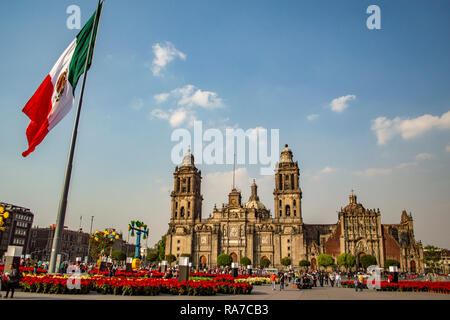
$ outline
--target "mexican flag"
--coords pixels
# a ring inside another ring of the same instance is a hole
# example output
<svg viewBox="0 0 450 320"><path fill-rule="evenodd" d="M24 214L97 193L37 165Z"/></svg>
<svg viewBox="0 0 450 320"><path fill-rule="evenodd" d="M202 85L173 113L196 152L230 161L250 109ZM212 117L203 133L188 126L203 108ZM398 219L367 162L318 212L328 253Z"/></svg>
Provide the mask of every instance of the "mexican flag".
<svg viewBox="0 0 450 320"><path fill-rule="evenodd" d="M37 90L22 110L31 120L26 132L29 148L21 154L25 157L35 150L36 146L40 144L48 133L59 123L70 110L74 103L74 97L75 91L79 78L83 74L92 32L92 48L90 54L87 68L89 69L92 60L94 44L97 32L98 23L103 3L102 2L86 24L75 38L64 51Z"/></svg>

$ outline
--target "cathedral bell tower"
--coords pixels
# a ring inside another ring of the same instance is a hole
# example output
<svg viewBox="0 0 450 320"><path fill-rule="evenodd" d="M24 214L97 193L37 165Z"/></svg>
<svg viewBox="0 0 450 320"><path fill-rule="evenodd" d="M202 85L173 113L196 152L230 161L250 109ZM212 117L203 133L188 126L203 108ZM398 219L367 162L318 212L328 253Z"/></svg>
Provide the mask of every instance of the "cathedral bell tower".
<svg viewBox="0 0 450 320"><path fill-rule="evenodd" d="M281 152L280 161L276 170L275 177L275 188L273 193L274 197L275 218L279 221L302 223L301 200L302 196L302 192L299 185L299 173L298 162L293 162L293 155L287 144Z"/></svg>
<svg viewBox="0 0 450 320"><path fill-rule="evenodd" d="M174 174L174 189L171 194L171 222L177 223L190 222L200 222L201 218L202 202L203 198L201 194L201 172L194 166L194 158L189 149L187 153L184 157L181 167L176 167Z"/></svg>

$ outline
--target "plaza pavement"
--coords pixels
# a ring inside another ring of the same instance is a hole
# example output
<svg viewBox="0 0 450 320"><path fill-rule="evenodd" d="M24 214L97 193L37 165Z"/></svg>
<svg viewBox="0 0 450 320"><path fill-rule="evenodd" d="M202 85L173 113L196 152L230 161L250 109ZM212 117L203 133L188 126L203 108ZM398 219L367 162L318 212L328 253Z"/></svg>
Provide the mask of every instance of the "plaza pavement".
<svg viewBox="0 0 450 320"><path fill-rule="evenodd" d="M335 288L326 286L303 290L294 289L289 285L284 291L279 291L279 287L274 291L270 285L255 286L250 295L225 295L219 294L215 296L175 296L166 294L162 294L155 296L126 296L104 295L93 292L87 295L63 295L17 292L15 294L14 299L21 300L450 300L450 295L445 294L431 293L399 292L379 292L366 289L361 292L357 292L353 289L347 288Z"/></svg>

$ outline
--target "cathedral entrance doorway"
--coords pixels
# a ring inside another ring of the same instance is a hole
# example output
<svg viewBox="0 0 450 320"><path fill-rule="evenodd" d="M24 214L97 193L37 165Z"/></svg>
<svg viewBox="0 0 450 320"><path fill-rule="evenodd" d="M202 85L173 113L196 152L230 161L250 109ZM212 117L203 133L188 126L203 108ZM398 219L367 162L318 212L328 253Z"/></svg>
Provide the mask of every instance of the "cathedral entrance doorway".
<svg viewBox="0 0 450 320"><path fill-rule="evenodd" d="M410 263L410 272L415 273L416 271L416 264L414 260L413 259Z"/></svg>
<svg viewBox="0 0 450 320"><path fill-rule="evenodd" d="M238 262L238 258L236 252L235 254L234 252L230 254L231 258L232 258L232 262L236 262L234 263Z"/></svg>
<svg viewBox="0 0 450 320"><path fill-rule="evenodd" d="M311 270L316 270L317 268L317 263L316 258L312 258L311 261Z"/></svg>
<svg viewBox="0 0 450 320"><path fill-rule="evenodd" d="M203 255L204 256L201 256L199 260L200 260L200 263L201 267L206 267L207 261L207 257Z"/></svg>

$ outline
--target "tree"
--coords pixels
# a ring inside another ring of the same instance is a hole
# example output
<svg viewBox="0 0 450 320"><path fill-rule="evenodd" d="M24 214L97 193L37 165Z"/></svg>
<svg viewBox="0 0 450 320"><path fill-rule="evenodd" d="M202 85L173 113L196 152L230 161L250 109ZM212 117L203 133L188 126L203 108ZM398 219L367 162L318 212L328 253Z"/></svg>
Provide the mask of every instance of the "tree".
<svg viewBox="0 0 450 320"><path fill-rule="evenodd" d="M366 270L369 266L376 265L377 265L377 261L375 257L367 254L367 255L362 256L360 259L360 263Z"/></svg>
<svg viewBox="0 0 450 320"><path fill-rule="evenodd" d="M334 258L331 256L327 254L320 254L318 257L318 265L321 266L326 267L333 266L334 264Z"/></svg>
<svg viewBox="0 0 450 320"><path fill-rule="evenodd" d="M217 258L217 265L220 266L230 266L232 262L232 257L230 255L226 254L220 254Z"/></svg>
<svg viewBox="0 0 450 320"><path fill-rule="evenodd" d="M163 235L160 241L159 240L156 246L158 254L158 260L160 261L164 260L165 255L166 237L164 236Z"/></svg>
<svg viewBox="0 0 450 320"><path fill-rule="evenodd" d="M260 259L260 264L261 268L268 268L270 266L271 262L270 260L264 257Z"/></svg>
<svg viewBox="0 0 450 320"><path fill-rule="evenodd" d="M159 255L157 251L153 251L155 252L150 252L147 256L147 258L146 258L148 262L154 262L158 260Z"/></svg>
<svg viewBox="0 0 450 320"><path fill-rule="evenodd" d="M427 268L431 268L433 272L434 271L438 271L439 267L438 268L438 263L441 259L442 250L437 247L430 245L428 245L424 247L424 257L423 262L426 264Z"/></svg>
<svg viewBox="0 0 450 320"><path fill-rule="evenodd" d="M126 260L126 253L120 250L116 250L111 253L111 258L114 260L118 261L122 261Z"/></svg>
<svg viewBox="0 0 450 320"><path fill-rule="evenodd" d="M168 263L170 266L172 263L172 262L176 261L176 256L172 255L174 254L170 254L168 255L167 256L166 254L165 259Z"/></svg>
<svg viewBox="0 0 450 320"><path fill-rule="evenodd" d="M338 256L337 261L338 265L346 268L347 272L349 268L353 267L356 263L356 258L350 253L343 253Z"/></svg>
<svg viewBox="0 0 450 320"><path fill-rule="evenodd" d="M282 265L286 267L290 265L291 265L292 261L293 260L289 257L285 257L283 258L282 258L280 262L281 262Z"/></svg>
<svg viewBox="0 0 450 320"><path fill-rule="evenodd" d="M247 257L245 256L240 259L240 264L243 266L251 265L251 260Z"/></svg>
<svg viewBox="0 0 450 320"><path fill-rule="evenodd" d="M299 262L299 266L302 267L306 268L305 269L306 271L311 264L310 261L306 260L302 260Z"/></svg>
<svg viewBox="0 0 450 320"><path fill-rule="evenodd" d="M92 259L97 260L100 254L103 252L103 254L109 254L111 248L114 242L114 240L106 236L105 232L101 231L97 231L94 235L90 235L89 241L90 245L90 255Z"/></svg>
<svg viewBox="0 0 450 320"><path fill-rule="evenodd" d="M400 262L395 259L387 259L385 262L385 268L387 269L392 266L400 267Z"/></svg>

